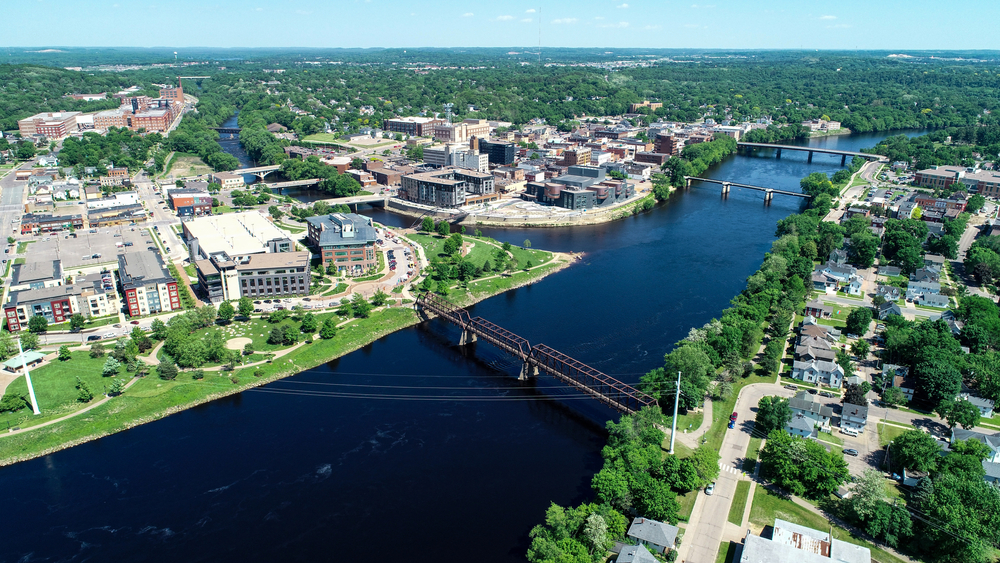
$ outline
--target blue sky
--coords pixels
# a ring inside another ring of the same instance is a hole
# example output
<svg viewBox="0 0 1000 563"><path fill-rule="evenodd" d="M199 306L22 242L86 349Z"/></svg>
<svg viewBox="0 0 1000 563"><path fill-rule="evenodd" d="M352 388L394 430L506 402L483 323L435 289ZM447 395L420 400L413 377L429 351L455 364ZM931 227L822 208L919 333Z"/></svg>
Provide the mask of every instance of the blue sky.
<svg viewBox="0 0 1000 563"><path fill-rule="evenodd" d="M540 26L543 46L759 49L1000 49L1000 35L995 30L1000 17L1000 3L994 0L910 1L854 0L815 2L796 0L733 1L713 0L634 0L512 1L476 2L449 0L423 2L396 0L109 0L5 0L0 46L141 46L294 47L484 47L537 45ZM59 31L57 35L37 36L40 28ZM37 22L56 21L52 26Z"/></svg>

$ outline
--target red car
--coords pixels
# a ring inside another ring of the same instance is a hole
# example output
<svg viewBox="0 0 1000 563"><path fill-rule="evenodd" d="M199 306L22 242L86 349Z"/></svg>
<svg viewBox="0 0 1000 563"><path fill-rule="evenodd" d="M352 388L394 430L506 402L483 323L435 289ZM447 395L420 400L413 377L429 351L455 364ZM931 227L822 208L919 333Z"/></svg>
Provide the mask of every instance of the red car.
<svg viewBox="0 0 1000 563"><path fill-rule="evenodd" d="M735 422L737 420L738 416L737 412L733 412L730 418L730 420Z"/></svg>

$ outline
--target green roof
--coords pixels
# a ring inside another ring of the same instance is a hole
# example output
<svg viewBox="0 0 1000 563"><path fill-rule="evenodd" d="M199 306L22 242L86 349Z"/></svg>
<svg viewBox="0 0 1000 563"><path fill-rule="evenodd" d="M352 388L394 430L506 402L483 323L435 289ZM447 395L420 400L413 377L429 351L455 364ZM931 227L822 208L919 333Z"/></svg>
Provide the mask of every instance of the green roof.
<svg viewBox="0 0 1000 563"><path fill-rule="evenodd" d="M22 359L22 355L15 356L3 363L3 366L8 369L13 370L21 369L24 363L28 363L29 364L41 360L46 355L36 351L28 351L23 354L23 362Z"/></svg>

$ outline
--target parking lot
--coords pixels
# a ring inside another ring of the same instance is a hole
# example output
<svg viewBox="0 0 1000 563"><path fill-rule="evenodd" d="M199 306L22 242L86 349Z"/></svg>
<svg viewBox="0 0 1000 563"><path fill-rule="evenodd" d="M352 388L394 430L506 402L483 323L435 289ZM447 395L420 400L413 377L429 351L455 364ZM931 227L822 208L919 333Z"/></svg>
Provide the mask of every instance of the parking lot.
<svg viewBox="0 0 1000 563"><path fill-rule="evenodd" d="M155 245L143 226L138 225L76 230L75 237L65 232L35 235L33 244L27 246L27 261L58 259L62 260L63 268L68 272L78 268L116 261L118 254L126 251L155 250ZM119 242L124 246L118 247Z"/></svg>

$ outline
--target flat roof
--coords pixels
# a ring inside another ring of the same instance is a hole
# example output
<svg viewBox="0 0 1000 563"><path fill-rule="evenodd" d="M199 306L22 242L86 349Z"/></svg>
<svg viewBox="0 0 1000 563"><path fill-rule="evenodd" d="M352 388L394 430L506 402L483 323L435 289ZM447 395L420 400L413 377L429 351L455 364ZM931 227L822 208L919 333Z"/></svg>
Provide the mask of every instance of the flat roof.
<svg viewBox="0 0 1000 563"><path fill-rule="evenodd" d="M198 239L201 252L206 256L224 253L229 257L266 252L268 242L277 239L288 239L289 235L274 225L258 211L251 211L240 213L230 213L197 218L184 223L184 227L191 237Z"/></svg>
<svg viewBox="0 0 1000 563"><path fill-rule="evenodd" d="M156 283L166 283L175 281L167 269L161 256L153 251L145 250L118 255L119 273L123 288L127 288Z"/></svg>
<svg viewBox="0 0 1000 563"><path fill-rule="evenodd" d="M237 270L269 269L273 268L286 267L294 268L303 267L308 269L311 256L310 252L300 251L292 252L270 253L252 255L246 263L237 264Z"/></svg>
<svg viewBox="0 0 1000 563"><path fill-rule="evenodd" d="M43 260L22 263L24 264L14 264L11 275L11 285L31 284L30 283L62 278L62 269L60 260Z"/></svg>

